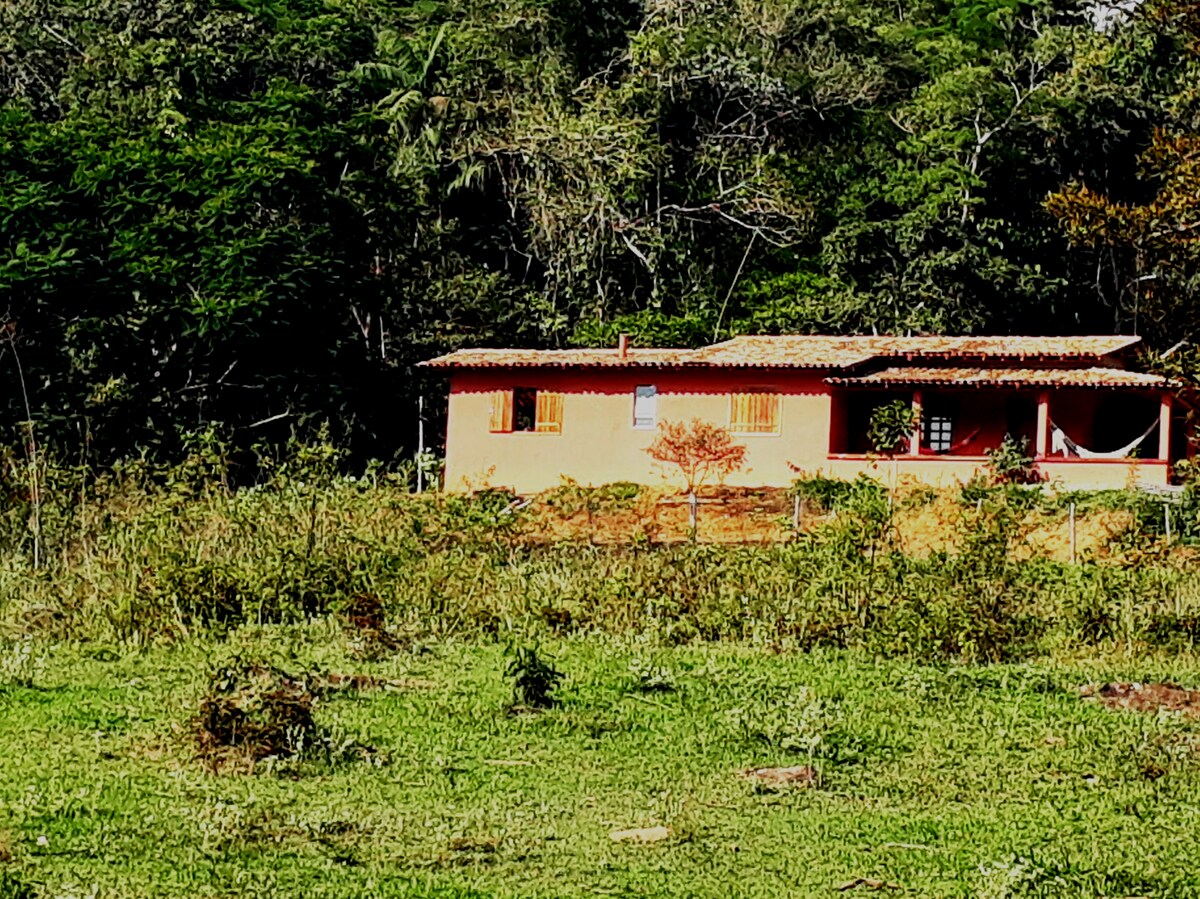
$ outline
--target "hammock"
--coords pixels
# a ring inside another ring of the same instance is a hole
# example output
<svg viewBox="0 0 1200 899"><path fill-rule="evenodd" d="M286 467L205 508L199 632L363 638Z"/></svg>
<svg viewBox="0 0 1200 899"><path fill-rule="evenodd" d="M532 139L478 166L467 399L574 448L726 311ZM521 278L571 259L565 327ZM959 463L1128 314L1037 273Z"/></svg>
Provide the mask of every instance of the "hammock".
<svg viewBox="0 0 1200 899"><path fill-rule="evenodd" d="M954 454L967 445L977 437L982 430L982 425L944 450L935 450L922 444L920 448L920 454L925 455L939 455Z"/></svg>
<svg viewBox="0 0 1200 899"><path fill-rule="evenodd" d="M1081 446L1066 435L1064 431L1051 420L1050 424L1052 429L1051 442L1051 454L1060 452L1064 456L1072 455L1085 459L1118 459L1128 457L1159 425L1159 419L1155 418L1149 426L1141 435L1125 446L1117 450L1109 452L1096 452Z"/></svg>

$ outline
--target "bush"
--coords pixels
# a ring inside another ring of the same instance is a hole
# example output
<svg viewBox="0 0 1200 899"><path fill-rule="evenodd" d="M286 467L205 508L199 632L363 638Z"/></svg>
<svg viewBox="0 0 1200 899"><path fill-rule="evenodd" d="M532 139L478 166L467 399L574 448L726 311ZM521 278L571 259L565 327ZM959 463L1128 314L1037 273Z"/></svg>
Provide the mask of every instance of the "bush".
<svg viewBox="0 0 1200 899"><path fill-rule="evenodd" d="M868 427L867 436L874 450L879 453L890 456L903 452L907 449L913 433L921 425L918 416L910 403L902 400L896 400L876 407L872 410Z"/></svg>
<svg viewBox="0 0 1200 899"><path fill-rule="evenodd" d="M795 482L794 492L837 515L786 543L757 545L547 544L504 491L467 496L414 496L384 477L370 483L332 475L316 482L289 475L281 462L268 483L244 489L191 489L186 501L138 469L108 476L78 499L76 537L57 544L49 566L33 570L27 544L0 553L0 610L5 628L45 631L75 640L144 643L177 640L197 631L226 632L246 624L286 624L334 615L354 650L370 655L392 651L413 640L460 636L518 642L549 632L603 632L668 644L700 640L748 639L802 646L848 646L888 655L966 659L1018 658L1064 642L1191 645L1200 611L1194 560L1183 554L1167 555L1154 535L1162 529L1162 497L1128 491L1054 498L1035 487L978 483L965 487L955 551L920 559L900 553L885 487L868 477L849 482L810 477ZM1015 560L1017 527L1028 508L1058 513L1068 500L1138 510L1125 557L1075 565ZM628 502L634 487L619 485L578 494L596 504ZM1178 533L1186 533L1196 500L1185 490L1184 504L1171 507Z"/></svg>
<svg viewBox="0 0 1200 899"><path fill-rule="evenodd" d="M865 504L886 503L887 490L884 485L865 475L860 475L853 481L815 475L794 480L789 493L799 498L814 510L827 513L854 506L861 507Z"/></svg>
<svg viewBox="0 0 1200 899"><path fill-rule="evenodd" d="M525 710L548 709L558 705L554 693L563 678L562 673L540 657L536 649L529 647L518 647L512 653L512 658L506 669L506 676L513 681L513 698L509 707L511 711Z"/></svg>
<svg viewBox="0 0 1200 899"><path fill-rule="evenodd" d="M993 481L1000 484L1037 484L1043 478L1037 469L1035 460L1029 450L1029 440L1025 437L1016 439L1007 434L1000 446L987 451L988 467Z"/></svg>

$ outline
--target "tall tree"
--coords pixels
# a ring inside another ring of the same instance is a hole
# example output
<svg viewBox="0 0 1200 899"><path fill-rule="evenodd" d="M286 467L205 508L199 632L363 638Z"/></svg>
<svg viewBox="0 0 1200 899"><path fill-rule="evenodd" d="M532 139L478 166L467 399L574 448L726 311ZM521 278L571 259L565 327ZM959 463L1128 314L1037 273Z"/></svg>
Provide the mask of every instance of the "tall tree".
<svg viewBox="0 0 1200 899"><path fill-rule="evenodd" d="M1077 179L1049 196L1046 205L1075 243L1095 259L1097 292L1110 298L1120 325L1144 334L1163 347L1200 337L1200 200L1200 5L1192 0L1157 0L1137 10L1128 26L1128 40L1134 44L1169 45L1155 69L1171 73L1160 104L1149 124L1153 129L1136 170L1132 161L1113 179Z"/></svg>

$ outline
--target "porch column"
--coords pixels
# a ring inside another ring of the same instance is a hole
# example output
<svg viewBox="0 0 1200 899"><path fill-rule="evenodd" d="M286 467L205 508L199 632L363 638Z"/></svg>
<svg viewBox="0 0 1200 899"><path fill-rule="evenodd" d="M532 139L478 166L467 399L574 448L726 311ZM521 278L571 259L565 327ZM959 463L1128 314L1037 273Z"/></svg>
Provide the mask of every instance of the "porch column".
<svg viewBox="0 0 1200 899"><path fill-rule="evenodd" d="M1048 452L1049 424L1049 391L1039 391L1037 398L1037 421L1036 444L1034 448L1035 458L1042 459L1046 457Z"/></svg>
<svg viewBox="0 0 1200 899"><path fill-rule="evenodd" d="M1160 407L1159 438L1158 459L1169 462L1171 445L1171 421L1173 405L1173 397L1169 394L1164 394L1161 398Z"/></svg>
<svg viewBox="0 0 1200 899"><path fill-rule="evenodd" d="M910 437L909 446L909 451L911 455L916 456L920 454L921 445L922 423L922 414L923 396L922 391L916 390L913 394L912 401L913 419L917 423Z"/></svg>

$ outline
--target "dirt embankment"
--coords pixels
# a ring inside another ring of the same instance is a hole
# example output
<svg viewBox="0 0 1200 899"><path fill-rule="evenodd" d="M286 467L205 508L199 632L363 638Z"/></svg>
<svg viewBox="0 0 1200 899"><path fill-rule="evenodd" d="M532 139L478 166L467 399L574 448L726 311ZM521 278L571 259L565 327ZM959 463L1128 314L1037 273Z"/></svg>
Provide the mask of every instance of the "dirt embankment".
<svg viewBox="0 0 1200 899"><path fill-rule="evenodd" d="M591 489L569 486L532 498L523 527L528 537L539 542L578 541L608 544L684 542L691 539L690 508L687 498L670 489L620 485ZM793 539L798 531L806 532L833 522L837 514L801 502L798 510L789 489L713 487L700 490L696 509L696 540L708 543L768 543ZM1023 513L1013 543L1014 557L1069 561L1073 542L1075 559L1103 558L1120 553L1119 538L1135 525L1134 515L1126 511L1100 508L1080 510L1075 517L1073 539L1067 510L1035 508ZM955 549L976 510L957 489L936 489L903 480L893 492L892 537L901 551L919 557Z"/></svg>

